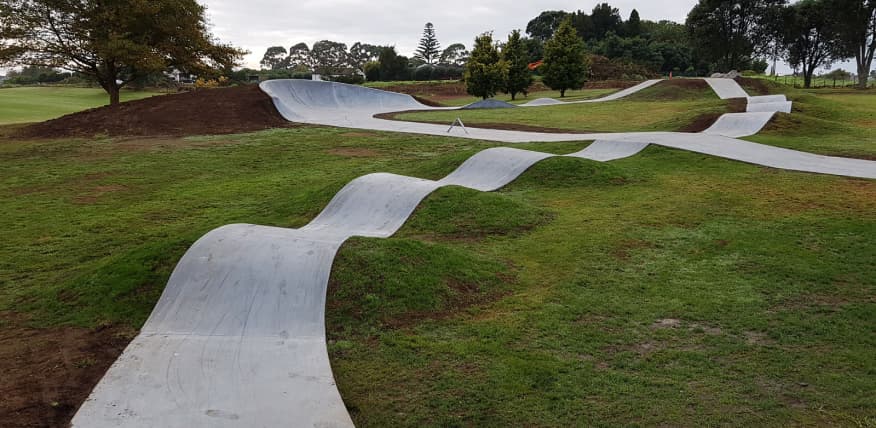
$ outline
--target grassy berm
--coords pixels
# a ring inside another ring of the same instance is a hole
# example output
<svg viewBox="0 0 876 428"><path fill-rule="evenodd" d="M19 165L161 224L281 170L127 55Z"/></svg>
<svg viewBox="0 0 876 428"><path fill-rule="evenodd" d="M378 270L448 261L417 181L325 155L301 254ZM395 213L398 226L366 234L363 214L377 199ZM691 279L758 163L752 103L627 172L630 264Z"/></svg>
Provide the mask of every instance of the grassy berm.
<svg viewBox="0 0 876 428"><path fill-rule="evenodd" d="M487 194L452 186L431 194L397 236L386 240L354 238L343 246L334 265L328 297L329 351L340 392L358 426L475 426L762 425L869 426L876 424L876 334L876 185L874 181L782 171L658 147L650 147L638 156L610 163L564 158L544 160L502 191ZM483 142L315 127L297 127L223 136L146 138L6 139L0 142L0 230L5 230L0 251L0 371L6 374L0 385L0 416L4 426L62 426L152 309L172 269L188 246L208 230L234 221L297 228L312 219L345 183L362 174L383 171L434 179L444 176L478 150L494 146ZM821 152L864 155L876 153L873 94L798 92L799 113L781 119L755 140ZM577 152L587 142L514 146L556 153ZM613 115L618 123L636 122L636 111L619 102ZM533 126L556 127L551 110L535 110ZM591 105L567 106L585 121ZM806 129L819 130L821 138L803 137ZM725 108L718 100L690 100Z"/></svg>

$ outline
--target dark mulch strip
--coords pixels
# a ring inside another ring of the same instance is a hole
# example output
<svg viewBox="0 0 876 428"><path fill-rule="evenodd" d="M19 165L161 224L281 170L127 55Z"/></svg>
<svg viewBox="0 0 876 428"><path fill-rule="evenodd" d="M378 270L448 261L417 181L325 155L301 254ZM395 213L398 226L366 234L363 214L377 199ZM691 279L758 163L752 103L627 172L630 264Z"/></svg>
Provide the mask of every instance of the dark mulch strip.
<svg viewBox="0 0 876 428"><path fill-rule="evenodd" d="M75 136L87 137L100 134L112 136L179 136L225 134L255 131L269 128L293 126L276 111L271 99L254 84L227 88L207 89L155 97L123 103L117 106L108 106L87 110L25 127L18 131L18 136L28 138L59 138Z"/></svg>
<svg viewBox="0 0 876 428"><path fill-rule="evenodd" d="M39 329L6 325L0 329L0 369L3 379L0 385L0 411L2 427L66 427L73 415L109 367L121 353L134 334L130 331L111 327L96 329L87 329L71 327Z"/></svg>

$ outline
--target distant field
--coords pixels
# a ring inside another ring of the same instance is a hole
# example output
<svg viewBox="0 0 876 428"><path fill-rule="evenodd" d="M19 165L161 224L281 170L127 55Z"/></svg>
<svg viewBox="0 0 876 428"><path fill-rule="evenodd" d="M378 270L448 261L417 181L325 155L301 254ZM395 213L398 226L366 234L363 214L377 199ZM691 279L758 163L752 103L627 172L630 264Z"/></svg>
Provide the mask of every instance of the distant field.
<svg viewBox="0 0 876 428"><path fill-rule="evenodd" d="M820 77L813 77L811 84L811 88L831 88L854 87L857 83L850 79L836 79ZM802 88L805 82L802 76L764 76L752 76L756 78L767 80L780 84ZM876 85L876 81L870 80L867 87L872 88Z"/></svg>
<svg viewBox="0 0 876 428"><path fill-rule="evenodd" d="M79 111L108 104L109 100L108 96L102 89L88 88L53 87L17 87L0 89L0 125L43 121ZM146 98L160 93L147 91L122 91L121 96L122 101Z"/></svg>

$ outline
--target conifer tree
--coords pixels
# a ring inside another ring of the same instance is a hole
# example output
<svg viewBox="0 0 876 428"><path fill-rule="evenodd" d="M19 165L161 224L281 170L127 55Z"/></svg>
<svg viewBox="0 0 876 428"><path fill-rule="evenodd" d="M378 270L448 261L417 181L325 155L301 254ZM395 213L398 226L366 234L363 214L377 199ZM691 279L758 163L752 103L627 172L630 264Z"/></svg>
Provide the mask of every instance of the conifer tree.
<svg viewBox="0 0 876 428"><path fill-rule="evenodd" d="M421 60L430 65L437 61L440 55L441 51L440 45L436 37L434 27L432 23L427 23L424 28L423 35L419 43L419 46L415 54L415 58L421 59Z"/></svg>
<svg viewBox="0 0 876 428"><path fill-rule="evenodd" d="M543 83L552 89L560 91L560 96L564 97L567 89L576 89L581 87L586 80L588 66L585 56L584 41L577 35L570 18L566 18L560 25L552 38L545 43L545 48L544 62L542 66Z"/></svg>
<svg viewBox="0 0 876 428"><path fill-rule="evenodd" d="M525 95L533 80L532 74L528 67L528 53L521 39L520 30L514 30L509 36L507 42L502 51L502 56L508 67L508 75L505 86L504 91L510 95L513 101L516 97L517 92Z"/></svg>
<svg viewBox="0 0 876 428"><path fill-rule="evenodd" d="M464 76L467 92L471 95L481 97L485 99L492 97L504 87L507 76L507 65L501 57L497 48L493 43L492 34L488 32L476 37L474 47L465 68Z"/></svg>

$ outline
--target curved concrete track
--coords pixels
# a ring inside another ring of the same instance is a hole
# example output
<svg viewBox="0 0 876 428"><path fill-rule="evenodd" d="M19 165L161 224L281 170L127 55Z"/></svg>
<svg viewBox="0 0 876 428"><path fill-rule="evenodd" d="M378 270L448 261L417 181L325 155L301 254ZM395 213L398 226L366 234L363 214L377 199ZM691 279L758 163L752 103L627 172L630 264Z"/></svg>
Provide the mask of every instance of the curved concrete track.
<svg viewBox="0 0 876 428"><path fill-rule="evenodd" d="M702 133L648 132L586 134L580 133L544 133L455 127L448 132L448 125L440 125L379 119L374 115L407 110L450 110L459 108L438 108L422 105L408 95L337 83L300 80L274 80L261 83L261 88L272 97L279 112L290 121L342 127L467 138L509 143L596 140L610 140L661 145L771 167L809 172L869 178L876 178L876 162L819 155L748 142L737 138L754 135L766 125L777 111L790 111L791 103L782 95L751 97L732 79L704 79L721 98L746 98L749 112L724 114L709 128ZM597 102L615 100L658 84L660 80L652 80L600 99L575 102ZM536 104L529 108L557 104L535 99Z"/></svg>
<svg viewBox="0 0 876 428"><path fill-rule="evenodd" d="M324 317L326 292L332 261L341 244L351 236L388 237L397 231L426 196L442 186L456 185L489 192L508 184L537 162L556 155L499 146L476 153L445 178L435 181L384 173L369 174L349 182L313 221L298 230L243 224L223 226L206 234L187 251L173 272L159 302L139 334L105 375L71 422L74 427L276 427L280 426L345 427L353 425L334 383L326 347ZM650 143L782 168L876 178L876 162L826 157L736 140L723 135L749 134L762 127L773 113L744 113L738 116L726 115L704 134L640 133L590 135L568 134L552 135L483 130L477 134L502 141L536 141L597 140L582 151L565 156L604 161L636 155ZM325 82L275 81L263 85L284 115L292 120L341 126L381 124L364 128L404 131L404 123L376 120L374 113L424 107L408 96ZM409 132L434 133L430 128L414 128ZM436 135L447 135L444 127Z"/></svg>

